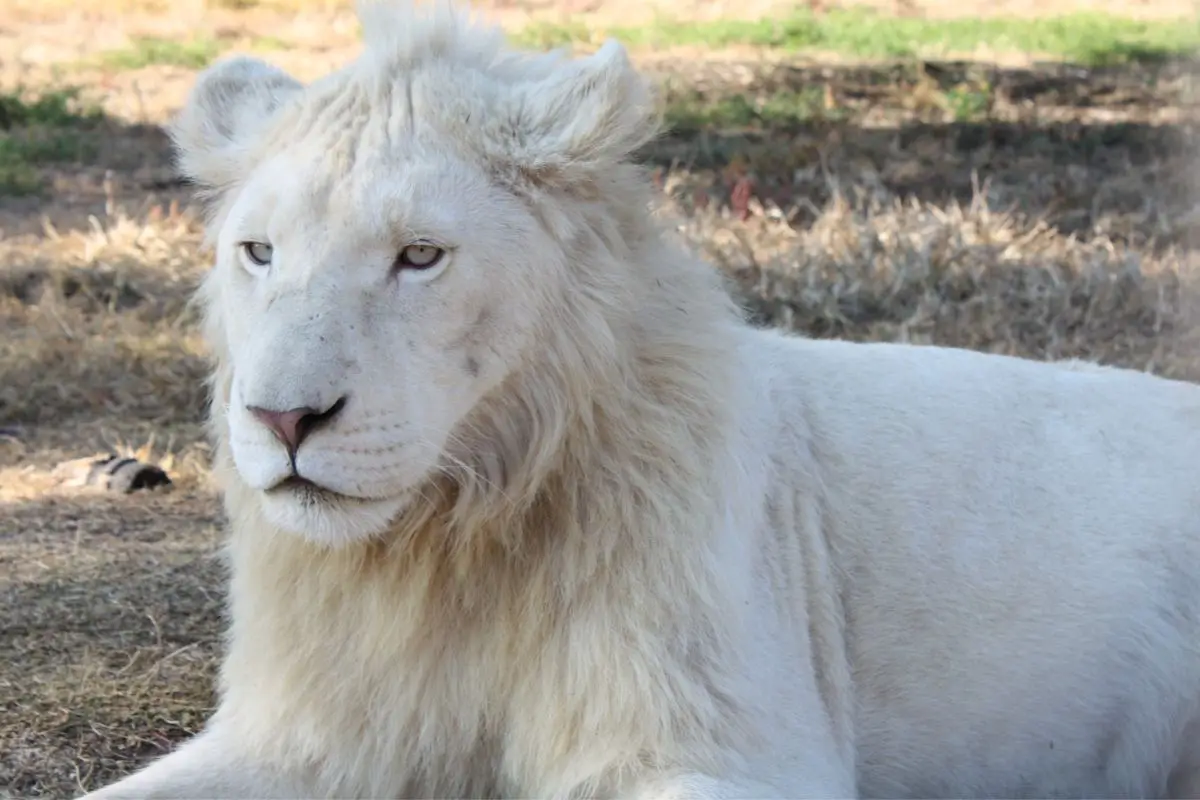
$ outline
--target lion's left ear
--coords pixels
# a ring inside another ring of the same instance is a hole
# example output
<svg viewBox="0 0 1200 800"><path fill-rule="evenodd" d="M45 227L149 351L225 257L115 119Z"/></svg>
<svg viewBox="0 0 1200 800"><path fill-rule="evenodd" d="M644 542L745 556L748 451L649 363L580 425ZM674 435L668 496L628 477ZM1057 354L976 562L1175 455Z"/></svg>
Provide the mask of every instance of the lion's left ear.
<svg viewBox="0 0 1200 800"><path fill-rule="evenodd" d="M623 46L611 38L591 56L575 61L560 62L560 66L544 78L525 86L511 125L517 141L512 153L522 171L535 181L566 186L591 179L626 159L638 148L653 138L659 130L660 117L649 82L634 69Z"/></svg>
<svg viewBox="0 0 1200 800"><path fill-rule="evenodd" d="M257 131L271 118L282 104L302 90L303 85L283 71L258 59L241 56L219 62L200 73L182 109L169 129L177 151L179 169L187 177L208 190L220 192L242 178L250 166L247 159Z"/></svg>

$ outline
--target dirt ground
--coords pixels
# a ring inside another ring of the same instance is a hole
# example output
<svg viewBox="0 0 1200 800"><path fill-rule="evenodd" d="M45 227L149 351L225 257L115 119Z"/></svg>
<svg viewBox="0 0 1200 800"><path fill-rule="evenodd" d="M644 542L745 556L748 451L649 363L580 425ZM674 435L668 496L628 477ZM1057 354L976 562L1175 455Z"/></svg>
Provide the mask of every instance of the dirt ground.
<svg viewBox="0 0 1200 800"><path fill-rule="evenodd" d="M238 46L269 35L289 43L261 54L309 79L357 53L353 28L336 2L301 13L265 3L244 13L179 2L169 16L131 0L100 5L10 0L0 23L0 89L82 84L106 113L83 126L78 156L33 165L28 192L0 191L0 797L64 797L109 782L197 730L211 709L213 673L222 622L221 509L207 482L208 449L202 430L207 362L187 297L207 266L193 204L173 172L161 124L178 106L195 72L186 66L108 67L94 57L144 34L175 38L202 28ZM880 65L792 63L753 52L639 54L661 81L674 110L674 128L644 154L686 244L724 268L754 319L814 335L948 344L1041 358L1085 357L1200 381L1200 208L1197 202L1195 73L1188 62L1089 70L1059 65L1012 67L956 63ZM64 484L51 469L60 461L113 449L162 464L175 482L171 490L116 496ZM760 15L778 3L679 4L672 13ZM563 4L495 4L493 10L516 20L563 13ZM1084 0L1034 4L1016 0L979 5L1016 12L1101 5ZM1126 13L1159 14L1174 0L1121 0L1103 6ZM931 0L906 4L933 15L974 5ZM570 12L606 14L647 4L605 4L599 12L580 1ZM0 132L37 137L7 122L0 104Z"/></svg>

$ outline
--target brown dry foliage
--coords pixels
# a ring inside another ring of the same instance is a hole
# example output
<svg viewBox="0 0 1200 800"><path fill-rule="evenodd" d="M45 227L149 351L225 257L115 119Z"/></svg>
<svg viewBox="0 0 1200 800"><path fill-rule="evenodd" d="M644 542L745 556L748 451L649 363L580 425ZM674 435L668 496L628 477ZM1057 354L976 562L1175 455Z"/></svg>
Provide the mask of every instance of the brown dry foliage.
<svg viewBox="0 0 1200 800"><path fill-rule="evenodd" d="M1195 244L1200 218L1192 190L1194 108L1185 96L1189 72L1167 66L1151 74L1099 73L1073 77L1050 70L991 74L999 100L992 119L959 125L919 103L921 79L905 71L772 67L721 60L657 65L702 92L754 95L816 85L843 116L835 120L781 119L762 126L666 136L646 151L682 243L724 268L753 318L812 335L947 344L1040 358L1083 357L1200 381L1200 299ZM67 796L108 782L197 730L210 710L222 615L219 502L206 485L208 450L202 436L206 362L188 295L207 267L196 216L181 186L173 185L162 133L115 120L92 161L45 168L49 191L43 196L0 200L0 796ZM55 462L106 449L137 449L165 464L177 483L170 492L116 498L63 486L52 477ZM180 98L186 72L141 70L137 81L80 73L105 82L109 112L149 123L160 121ZM325 57L303 51L286 54L290 60Z"/></svg>

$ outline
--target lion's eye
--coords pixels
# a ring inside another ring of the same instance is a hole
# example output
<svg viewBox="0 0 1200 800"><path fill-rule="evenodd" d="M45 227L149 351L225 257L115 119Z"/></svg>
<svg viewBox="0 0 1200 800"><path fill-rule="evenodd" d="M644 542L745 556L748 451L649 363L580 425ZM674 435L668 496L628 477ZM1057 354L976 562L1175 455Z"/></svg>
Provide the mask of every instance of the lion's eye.
<svg viewBox="0 0 1200 800"><path fill-rule="evenodd" d="M242 249L248 260L253 264L257 266L266 266L271 263L273 255L273 247L267 243L249 241L241 244Z"/></svg>
<svg viewBox="0 0 1200 800"><path fill-rule="evenodd" d="M431 244L422 243L405 246L398 255L396 264L399 268L419 270L429 269L437 264L443 257L445 253L443 249Z"/></svg>

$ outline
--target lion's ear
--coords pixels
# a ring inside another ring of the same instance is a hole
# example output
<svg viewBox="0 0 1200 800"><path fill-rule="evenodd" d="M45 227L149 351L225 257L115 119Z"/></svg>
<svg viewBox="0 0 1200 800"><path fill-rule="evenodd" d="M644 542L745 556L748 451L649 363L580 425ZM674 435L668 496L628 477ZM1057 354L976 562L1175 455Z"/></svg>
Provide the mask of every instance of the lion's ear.
<svg viewBox="0 0 1200 800"><path fill-rule="evenodd" d="M240 179L248 166L246 159L255 134L285 101L303 88L300 83L283 71L260 60L242 56L219 62L200 73L182 109L171 126L170 132L177 151L179 168L182 174L207 189L220 191Z"/></svg>
<svg viewBox="0 0 1200 800"><path fill-rule="evenodd" d="M568 184L589 180L627 158L638 148L653 138L659 129L660 117L650 83L634 69L623 46L611 38L592 55L574 62L567 61L547 77L528 86L513 124L520 144L516 153L523 171L536 180L549 183Z"/></svg>

